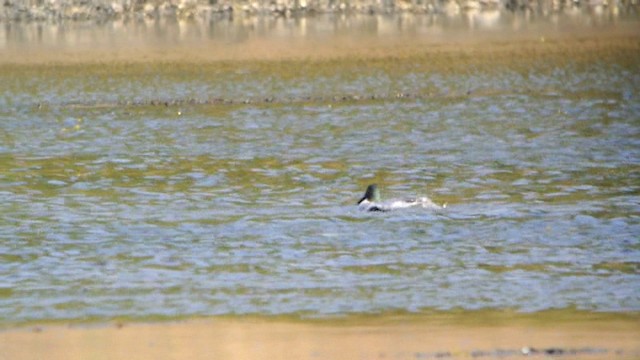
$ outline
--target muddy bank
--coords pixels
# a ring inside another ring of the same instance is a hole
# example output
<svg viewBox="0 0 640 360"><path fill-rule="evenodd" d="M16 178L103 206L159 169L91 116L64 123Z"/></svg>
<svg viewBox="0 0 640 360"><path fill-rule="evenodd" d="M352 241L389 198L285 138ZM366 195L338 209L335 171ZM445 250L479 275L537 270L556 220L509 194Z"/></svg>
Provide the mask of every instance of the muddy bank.
<svg viewBox="0 0 640 360"><path fill-rule="evenodd" d="M431 7L433 13L398 11L384 13L370 12L340 13L329 9L338 2L316 4L322 11L306 11L300 16L271 16L271 10L255 13L236 9L244 7L240 2L228 2L230 13L220 18L215 7L222 4L198 1L150 2L62 1L4 2L0 10L0 22L6 22L0 29L0 63L147 62L151 61L188 62L301 59L372 58L419 56L433 56L438 63L443 54L455 54L456 61L471 56L470 63L480 54L493 53L498 57L511 56L527 61L539 53L563 53L567 59L579 59L593 50L609 55L621 49L632 52L630 59L637 58L640 24L635 6L621 2L602 4L573 2L569 5L556 2L526 3L536 8L513 11L509 10L506 2L475 2L435 1ZM379 5L391 4L393 9L401 9L400 4L423 5L427 3L415 2L375 2ZM272 2L252 2L250 6L277 6ZM178 12L196 9L192 15L184 17ZM361 2L355 1L347 3L354 6ZM107 15L95 15L97 11Z"/></svg>
<svg viewBox="0 0 640 360"><path fill-rule="evenodd" d="M0 332L0 341L5 357L13 359L41 358L54 359L83 359L95 357L98 353L102 359L114 359L130 357L132 353L139 359L187 358L192 359L253 359L258 358L281 359L351 359L374 358L415 359L477 359L490 358L513 359L525 356L533 358L586 359L631 359L640 357L639 326L635 316L589 316L570 319L550 319L544 316L519 315L514 317L492 317L486 321L477 323L454 316L435 316L418 317L391 316L363 319L306 321L260 318L218 318L193 320L181 322L146 324L129 324L121 321L110 325L88 326L40 325Z"/></svg>
<svg viewBox="0 0 640 360"><path fill-rule="evenodd" d="M109 64L108 68L100 67L95 71L117 73L121 70L130 71L130 66L120 70L122 64L140 63L157 63L163 73L204 71L206 68L193 68L191 64L217 63L213 68L218 69L222 66L231 70L239 66L269 71L261 65L265 62L285 61L281 64L269 66L288 67L287 71L301 74L332 70L336 66L352 68L356 71L363 71L360 61L367 60L367 67L378 67L386 71L401 65L418 66L425 71L467 71L471 68L488 71L498 71L505 66L525 70L551 62L577 65L598 62L613 62L636 66L640 43L633 27L577 33L528 32L520 34L488 34L466 37L461 34L449 34L445 36L394 35L386 36L355 34L347 36L311 36L296 38L275 36L253 37L237 42L215 39L151 40L145 36L125 38L114 42L112 37L97 35L91 38L66 41L51 40L44 43L30 42L7 46L0 60L6 70L33 65L90 64ZM351 94L364 98L368 94Z"/></svg>

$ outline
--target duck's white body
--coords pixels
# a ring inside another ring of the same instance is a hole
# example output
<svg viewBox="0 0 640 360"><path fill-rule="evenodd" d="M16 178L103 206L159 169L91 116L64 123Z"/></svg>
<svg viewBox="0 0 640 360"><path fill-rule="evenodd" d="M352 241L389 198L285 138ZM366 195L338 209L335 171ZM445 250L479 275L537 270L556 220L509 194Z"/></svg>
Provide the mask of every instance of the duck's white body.
<svg viewBox="0 0 640 360"><path fill-rule="evenodd" d="M443 207L436 204L427 197L413 198L415 199L396 200L380 201L379 191L377 185L373 184L368 186L364 196L358 203L359 209L363 211L389 211L419 206L423 208L439 209Z"/></svg>

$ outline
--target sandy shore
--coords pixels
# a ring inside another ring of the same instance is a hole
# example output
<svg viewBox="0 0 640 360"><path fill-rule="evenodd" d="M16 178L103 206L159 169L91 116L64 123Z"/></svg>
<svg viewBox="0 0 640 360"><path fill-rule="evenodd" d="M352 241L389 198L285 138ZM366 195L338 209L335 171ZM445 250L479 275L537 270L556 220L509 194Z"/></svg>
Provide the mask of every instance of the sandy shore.
<svg viewBox="0 0 640 360"><path fill-rule="evenodd" d="M640 359L640 323L638 315L615 315L611 318L592 314L555 321L536 320L536 315L516 316L508 320L472 322L464 320L461 316L389 316L344 320L313 320L309 321L262 318L212 318L162 323L117 323L97 325L36 325L0 331L1 359L255 359L414 359L522 358L524 352L534 358L591 359Z"/></svg>

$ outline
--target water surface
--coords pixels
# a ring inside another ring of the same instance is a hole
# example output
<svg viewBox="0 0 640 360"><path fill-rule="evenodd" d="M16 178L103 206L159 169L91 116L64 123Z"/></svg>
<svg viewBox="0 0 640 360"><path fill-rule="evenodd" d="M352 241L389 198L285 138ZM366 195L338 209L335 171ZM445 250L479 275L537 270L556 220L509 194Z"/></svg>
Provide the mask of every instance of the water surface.
<svg viewBox="0 0 640 360"><path fill-rule="evenodd" d="M317 63L311 72L276 62L176 67L171 64L102 67L93 65L47 66L0 73L0 315L3 323L58 319L169 318L188 316L249 314L318 317L379 313L499 309L532 312L554 309L618 312L640 311L640 78L637 64L601 62L577 65L569 60L540 64L528 71L517 64L497 71L482 67L473 71L425 71L426 57L374 62L355 73L349 60ZM355 205L368 183L379 183L383 197L428 196L448 208L437 212L422 209L380 214L359 213Z"/></svg>

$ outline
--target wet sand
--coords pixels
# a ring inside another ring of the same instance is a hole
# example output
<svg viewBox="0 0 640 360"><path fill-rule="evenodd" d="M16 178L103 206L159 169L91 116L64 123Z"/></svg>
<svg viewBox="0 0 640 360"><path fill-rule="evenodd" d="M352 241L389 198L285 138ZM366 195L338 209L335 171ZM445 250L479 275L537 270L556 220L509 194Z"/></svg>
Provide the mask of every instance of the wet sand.
<svg viewBox="0 0 640 360"><path fill-rule="evenodd" d="M345 320L313 320L309 321L261 318L212 318L163 323L117 323L98 325L40 325L0 331L1 359L12 359L202 359L418 359L521 358L526 353L533 358L592 359L640 359L640 323L638 315L617 315L612 316L586 315L553 321L546 320L538 321L533 315L505 317L498 321L469 322L458 316L387 316Z"/></svg>

